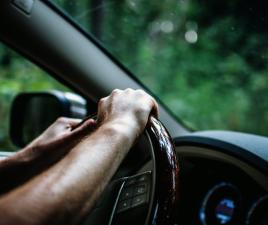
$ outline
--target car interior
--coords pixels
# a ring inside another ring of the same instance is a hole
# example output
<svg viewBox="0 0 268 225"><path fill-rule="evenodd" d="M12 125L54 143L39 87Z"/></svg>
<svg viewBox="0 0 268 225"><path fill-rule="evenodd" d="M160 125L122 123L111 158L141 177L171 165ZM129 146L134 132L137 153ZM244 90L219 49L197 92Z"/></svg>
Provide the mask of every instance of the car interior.
<svg viewBox="0 0 268 225"><path fill-rule="evenodd" d="M96 114L98 100L110 93L115 89L142 89L154 96L159 103L160 115L159 121L152 118L142 135L126 157L94 208L81 223L91 225L96 224L101 225L146 224L211 225L264 225L268 224L268 138L260 135L226 130L208 130L196 131L188 127L171 112L162 100L148 88L138 79L95 38L83 29L52 1L44 0L13 0L15 1L0 1L0 39L2 43L17 52L50 75L74 94L69 94L64 90L50 91L33 91L29 93L19 93L13 101L10 116L10 139L20 148L24 146L41 132L59 116L82 118ZM13 153L5 149L1 149L0 156L7 157ZM51 115L46 112L46 108L53 108Z"/></svg>

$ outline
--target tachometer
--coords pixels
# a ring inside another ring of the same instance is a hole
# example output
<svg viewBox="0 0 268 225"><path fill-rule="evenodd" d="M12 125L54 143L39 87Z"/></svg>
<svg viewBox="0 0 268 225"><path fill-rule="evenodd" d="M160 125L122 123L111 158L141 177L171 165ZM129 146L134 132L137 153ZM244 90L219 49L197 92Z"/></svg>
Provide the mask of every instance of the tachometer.
<svg viewBox="0 0 268 225"><path fill-rule="evenodd" d="M268 195L259 199L251 208L248 214L247 221L246 225L267 225L268 223Z"/></svg>
<svg viewBox="0 0 268 225"><path fill-rule="evenodd" d="M241 195L238 189L234 185L227 183L223 182L223 183L218 184L212 188L210 190L206 195L202 203L199 215L200 222L204 225L228 225L239 224L239 215L241 211Z"/></svg>

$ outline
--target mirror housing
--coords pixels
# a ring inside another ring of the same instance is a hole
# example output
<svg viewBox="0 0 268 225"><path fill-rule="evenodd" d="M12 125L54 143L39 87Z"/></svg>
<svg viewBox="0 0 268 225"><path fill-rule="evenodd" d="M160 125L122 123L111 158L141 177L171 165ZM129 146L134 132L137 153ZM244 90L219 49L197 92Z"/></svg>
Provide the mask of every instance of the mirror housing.
<svg viewBox="0 0 268 225"><path fill-rule="evenodd" d="M26 145L39 135L59 117L67 117L83 119L87 115L87 111L86 100L80 96L72 93L67 92L53 91L43 92L21 93L17 95L13 101L11 109L10 122L10 136L13 143L17 146L21 148Z"/></svg>

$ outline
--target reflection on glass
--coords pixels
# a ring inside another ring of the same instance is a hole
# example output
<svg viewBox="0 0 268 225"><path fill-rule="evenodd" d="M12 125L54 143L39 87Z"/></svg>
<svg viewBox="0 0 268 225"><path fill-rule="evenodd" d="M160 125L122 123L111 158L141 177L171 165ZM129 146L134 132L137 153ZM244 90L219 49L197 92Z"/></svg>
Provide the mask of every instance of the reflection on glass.
<svg viewBox="0 0 268 225"><path fill-rule="evenodd" d="M23 137L24 143L28 143L33 140L33 139L39 135L61 115L61 108L56 99L52 97L48 96L44 97L44 96L41 97L37 96L35 97L30 99L28 103L27 102L23 126L24 124L23 131Z"/></svg>
<svg viewBox="0 0 268 225"><path fill-rule="evenodd" d="M217 220L218 218L219 224L224 224L228 223L232 219L234 212L235 208L235 204L233 200L231 199L222 199L217 206L215 212Z"/></svg>

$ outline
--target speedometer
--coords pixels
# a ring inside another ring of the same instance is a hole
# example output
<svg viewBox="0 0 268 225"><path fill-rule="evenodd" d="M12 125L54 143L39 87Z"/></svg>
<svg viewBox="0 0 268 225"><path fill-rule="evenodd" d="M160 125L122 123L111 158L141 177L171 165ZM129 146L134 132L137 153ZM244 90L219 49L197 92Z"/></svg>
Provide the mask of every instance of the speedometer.
<svg viewBox="0 0 268 225"><path fill-rule="evenodd" d="M206 195L203 201L200 209L199 216L200 222L204 225L231 225L239 223L239 215L241 211L241 195L238 189L234 185L227 183L223 182L214 186L210 190Z"/></svg>
<svg viewBox="0 0 268 225"><path fill-rule="evenodd" d="M261 198L254 204L253 205L248 214L247 221L247 225L267 225L268 223L268 196L265 196Z"/></svg>

